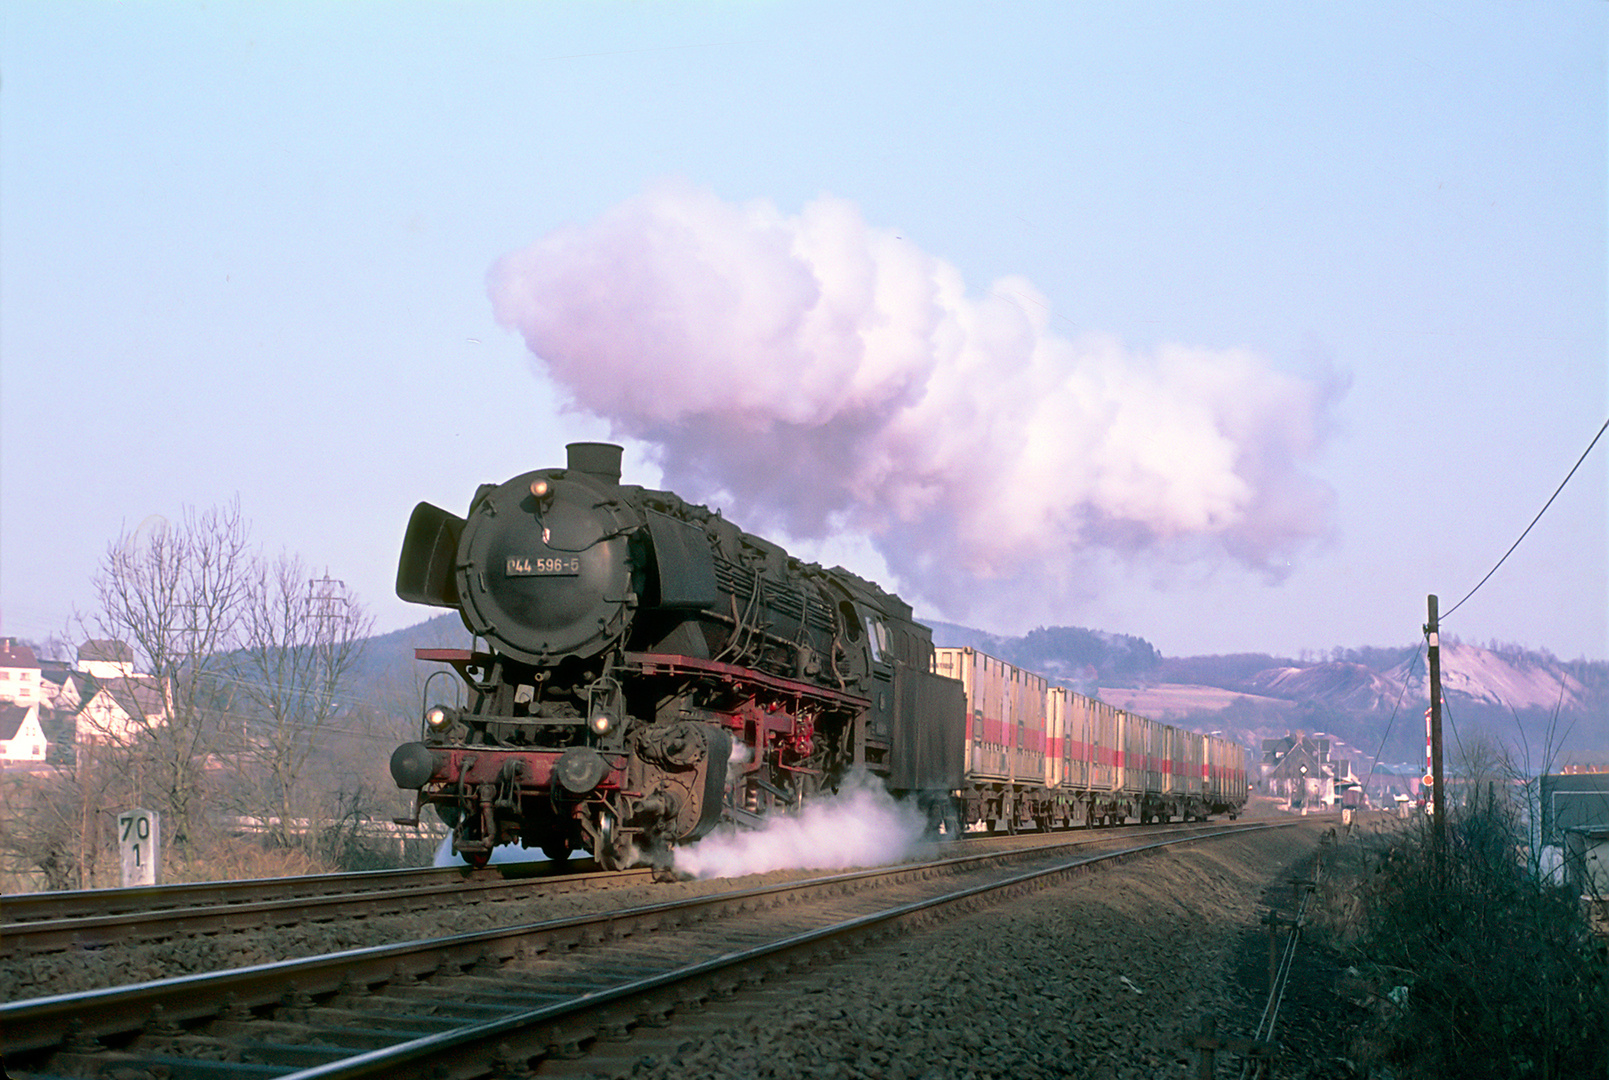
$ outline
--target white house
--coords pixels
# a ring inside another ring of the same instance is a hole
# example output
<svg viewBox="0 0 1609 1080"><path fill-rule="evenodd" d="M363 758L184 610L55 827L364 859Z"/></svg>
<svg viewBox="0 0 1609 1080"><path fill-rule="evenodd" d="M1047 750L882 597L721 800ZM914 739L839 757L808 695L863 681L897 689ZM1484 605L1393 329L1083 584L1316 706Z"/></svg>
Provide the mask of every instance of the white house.
<svg viewBox="0 0 1609 1080"><path fill-rule="evenodd" d="M6 703L0 705L0 760L8 763L27 762L42 762L46 759L48 744L39 720L39 705L35 703L25 706L20 704Z"/></svg>
<svg viewBox="0 0 1609 1080"><path fill-rule="evenodd" d="M123 743L167 721L170 699L161 681L154 676L135 674L133 652L124 641L92 639L79 646L76 665L81 674L83 703L74 720L79 743Z"/></svg>
<svg viewBox="0 0 1609 1080"><path fill-rule="evenodd" d="M168 701L161 682L153 676L131 675L110 679L96 679L93 692L76 717L77 738L80 743L124 743L165 722L168 715Z"/></svg>
<svg viewBox="0 0 1609 1080"><path fill-rule="evenodd" d="M134 655L126 642L104 639L90 639L80 646L77 652L77 662L78 670L98 679L111 679L134 676Z"/></svg>

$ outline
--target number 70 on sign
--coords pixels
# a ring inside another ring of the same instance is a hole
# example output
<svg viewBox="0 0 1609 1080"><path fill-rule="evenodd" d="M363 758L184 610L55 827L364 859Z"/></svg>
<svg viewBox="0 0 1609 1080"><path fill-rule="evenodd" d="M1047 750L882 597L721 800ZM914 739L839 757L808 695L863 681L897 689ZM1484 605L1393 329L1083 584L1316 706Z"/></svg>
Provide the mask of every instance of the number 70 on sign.
<svg viewBox="0 0 1609 1080"><path fill-rule="evenodd" d="M160 816L156 811L137 809L120 813L118 820L123 887L158 884L160 879L161 854L160 847Z"/></svg>

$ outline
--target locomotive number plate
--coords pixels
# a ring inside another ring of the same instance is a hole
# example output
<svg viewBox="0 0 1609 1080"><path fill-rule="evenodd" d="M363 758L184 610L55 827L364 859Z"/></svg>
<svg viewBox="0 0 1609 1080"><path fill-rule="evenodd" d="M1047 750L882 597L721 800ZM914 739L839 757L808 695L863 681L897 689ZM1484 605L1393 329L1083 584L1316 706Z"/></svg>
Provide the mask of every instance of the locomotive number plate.
<svg viewBox="0 0 1609 1080"><path fill-rule="evenodd" d="M566 557L511 557L507 558L506 577L549 576L575 576L581 574L581 560L577 555Z"/></svg>

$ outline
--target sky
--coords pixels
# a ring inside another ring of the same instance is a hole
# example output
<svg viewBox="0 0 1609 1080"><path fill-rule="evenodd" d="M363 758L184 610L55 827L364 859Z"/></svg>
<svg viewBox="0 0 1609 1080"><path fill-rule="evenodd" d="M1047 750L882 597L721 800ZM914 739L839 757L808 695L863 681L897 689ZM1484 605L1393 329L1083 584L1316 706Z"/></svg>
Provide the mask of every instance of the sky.
<svg viewBox="0 0 1609 1080"><path fill-rule="evenodd" d="M1446 614L1513 545L1608 419L1609 4L1594 3L991 2L88 3L12 0L0 21L0 633L42 641L93 610L92 574L120 533L237 498L265 552L290 551L349 585L387 631L437 614L394 597L396 554L416 501L464 512L477 485L564 463L568 441L622 442L627 482L669 487L809 559L845 565L910 599L919 615L1005 634L1064 624L1143 636L1168 656L1246 652L1293 655L1418 640L1431 593ZM1446 634L1609 660L1609 437L1604 438L1500 570L1444 622Z"/></svg>

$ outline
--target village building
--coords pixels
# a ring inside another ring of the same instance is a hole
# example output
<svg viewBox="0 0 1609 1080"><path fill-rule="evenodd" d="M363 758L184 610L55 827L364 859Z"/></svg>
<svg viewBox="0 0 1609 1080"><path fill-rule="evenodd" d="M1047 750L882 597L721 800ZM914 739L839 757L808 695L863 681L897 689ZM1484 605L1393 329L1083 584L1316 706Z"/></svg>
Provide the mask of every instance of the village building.
<svg viewBox="0 0 1609 1080"><path fill-rule="evenodd" d="M161 681L155 677L136 673L134 653L124 641L91 638L77 649L76 671L63 672L57 694L64 709L71 709L76 740L80 743L124 743L167 721L170 705L168 695Z"/></svg>
<svg viewBox="0 0 1609 1080"><path fill-rule="evenodd" d="M0 638L0 702L8 702L25 707L38 704L40 700L40 665L32 649L10 637Z"/></svg>
<svg viewBox="0 0 1609 1080"><path fill-rule="evenodd" d="M1263 740L1263 754L1259 766L1259 787L1266 793L1285 800L1291 809L1316 809L1340 804L1343 793L1359 787L1348 760L1331 760L1331 741L1326 737L1309 735L1298 731L1284 737Z"/></svg>
<svg viewBox="0 0 1609 1080"><path fill-rule="evenodd" d="M133 652L124 641L104 639L90 639L80 646L77 652L77 666L79 671L96 679L133 678L135 662Z"/></svg>
<svg viewBox="0 0 1609 1080"><path fill-rule="evenodd" d="M94 692L76 716L76 733L79 743L127 743L166 722L169 711L168 699L160 680L150 676L132 675L113 679L97 680Z"/></svg>
<svg viewBox="0 0 1609 1080"><path fill-rule="evenodd" d="M37 702L26 706L14 703L0 703L0 761L7 763L39 763L45 761L50 746L40 723L40 710Z"/></svg>
<svg viewBox="0 0 1609 1080"><path fill-rule="evenodd" d="M11 638L0 638L0 762L11 764L71 760L74 744L125 743L167 722L172 705L163 680L136 672L133 651L123 641L91 639L78 648L74 662L51 661L41 664L32 648Z"/></svg>
<svg viewBox="0 0 1609 1080"><path fill-rule="evenodd" d="M33 649L11 637L0 638L0 762L7 764L36 764L46 760L49 744L42 727L40 711L44 696L40 665Z"/></svg>
<svg viewBox="0 0 1609 1080"><path fill-rule="evenodd" d="M69 717L78 713L93 692L94 684L93 678L60 661L42 661L41 665L40 692L42 710Z"/></svg>

